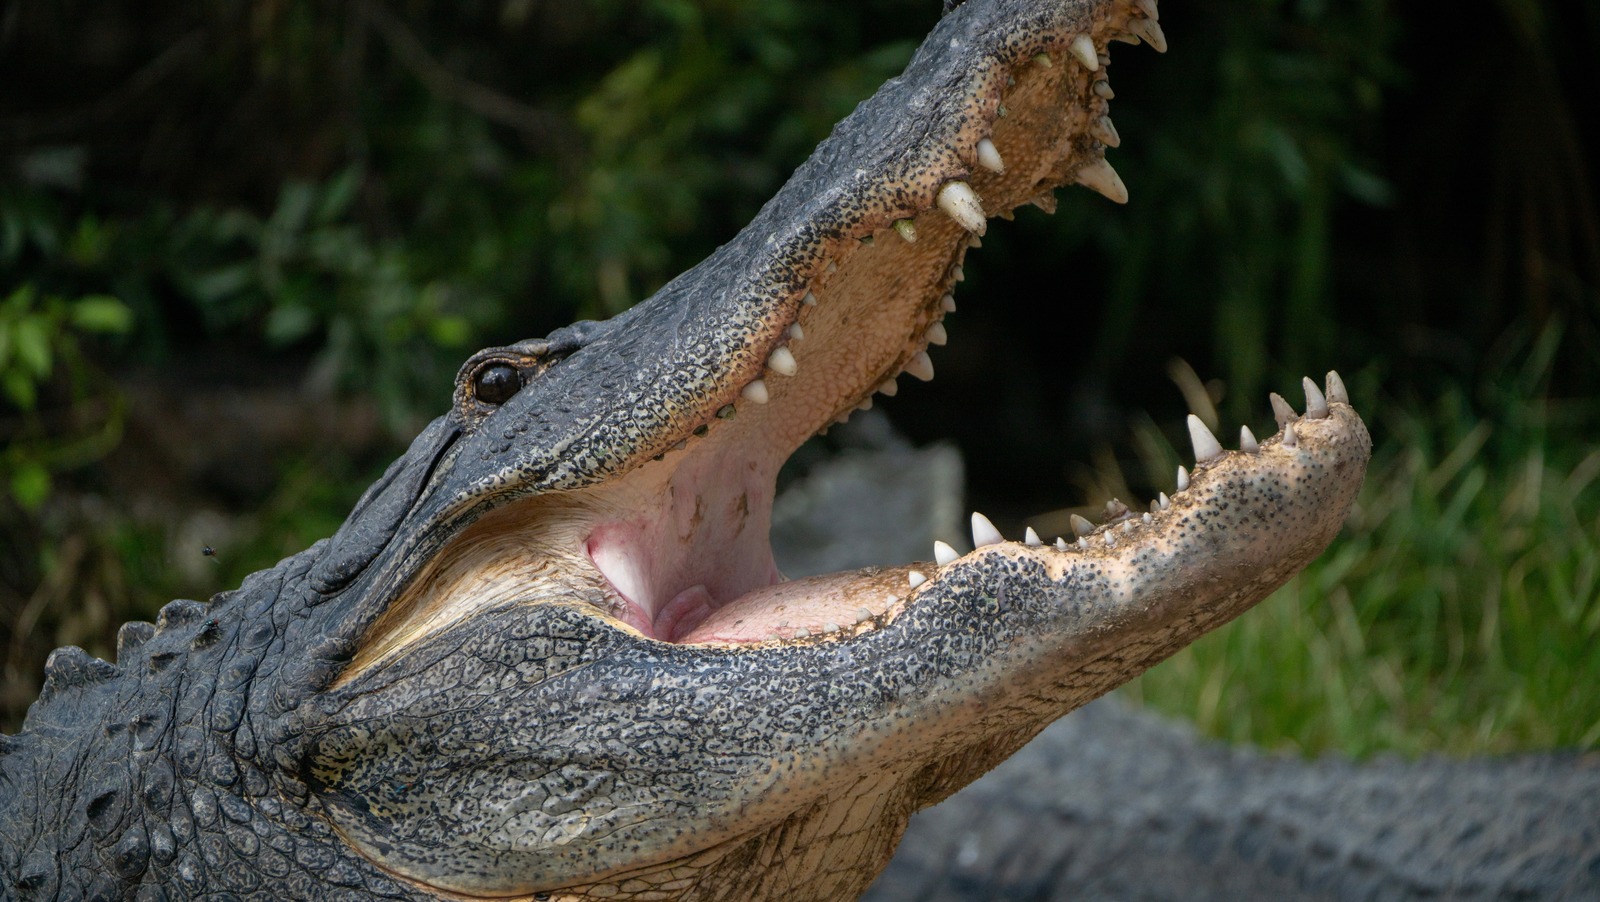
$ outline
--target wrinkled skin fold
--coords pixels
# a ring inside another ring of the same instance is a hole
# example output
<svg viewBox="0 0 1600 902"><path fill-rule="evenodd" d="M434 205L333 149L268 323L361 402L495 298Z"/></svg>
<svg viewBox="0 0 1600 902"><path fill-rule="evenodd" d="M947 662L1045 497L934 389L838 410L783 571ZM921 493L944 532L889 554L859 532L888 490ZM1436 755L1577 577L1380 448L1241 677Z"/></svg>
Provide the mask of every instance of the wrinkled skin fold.
<svg viewBox="0 0 1600 902"><path fill-rule="evenodd" d="M1279 405L1280 433L1227 452L1195 421L1196 469L1144 516L1121 513L1069 543L1005 542L976 522L973 553L936 548L934 561L791 581L776 571L767 537L776 471L803 440L909 376L928 380L965 255L992 218L1028 201L1053 208L1052 188L1077 183L1122 203L1128 194L1103 154L1120 140L1107 117L1109 41L1165 43L1149 0L970 0L941 20L905 71L850 115L737 238L622 316L474 355L458 375L452 411L433 422L360 502L336 535L206 603L173 601L155 623L124 626L115 665L61 648L21 735L0 738L0 885L19 898L229 893L286 897L836 899L860 894L889 858L909 816L977 777L1058 717L1130 678L1258 601L1317 555L1337 532L1361 482L1371 443L1337 376L1308 389L1304 416Z"/></svg>

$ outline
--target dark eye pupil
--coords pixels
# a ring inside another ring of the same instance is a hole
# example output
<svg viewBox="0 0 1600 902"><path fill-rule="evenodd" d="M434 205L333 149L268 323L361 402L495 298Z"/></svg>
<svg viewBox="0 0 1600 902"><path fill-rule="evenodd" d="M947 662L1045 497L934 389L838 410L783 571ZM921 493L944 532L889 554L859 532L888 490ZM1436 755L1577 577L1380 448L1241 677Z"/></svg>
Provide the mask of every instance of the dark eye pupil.
<svg viewBox="0 0 1600 902"><path fill-rule="evenodd" d="M520 389L520 382L516 369L504 363L486 367L478 372L474 381L474 389L477 399L484 404L499 405L509 400Z"/></svg>

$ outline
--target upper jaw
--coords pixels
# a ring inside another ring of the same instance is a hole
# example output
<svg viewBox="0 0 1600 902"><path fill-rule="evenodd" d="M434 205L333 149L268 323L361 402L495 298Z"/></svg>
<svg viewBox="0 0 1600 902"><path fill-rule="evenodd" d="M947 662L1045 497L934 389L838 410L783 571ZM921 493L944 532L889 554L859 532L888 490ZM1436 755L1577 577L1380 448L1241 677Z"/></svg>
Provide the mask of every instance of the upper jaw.
<svg viewBox="0 0 1600 902"><path fill-rule="evenodd" d="M766 485L752 495L767 509L778 464L807 437L881 393L894 394L898 376L932 379L930 348L946 341L944 323L965 254L993 217L1030 201L1050 207L1050 189L1076 181L1122 202L1127 195L1103 154L1117 140L1106 116L1106 45L1151 19L1152 6L1100 0L1046 6L1002 0L964 5L942 20L906 69L847 118L740 234L700 264L622 315L552 342L519 393L493 412L471 411L453 466L433 486L418 534L438 538L519 497L584 491L608 494L615 483L658 480L652 471L696 466L693 460L749 458ZM579 541L624 601L621 619L651 636L673 626L655 622L674 598L698 585L692 572L675 573L637 599L640 584L617 571L604 528ZM741 537L735 571L724 586L705 586L716 604L774 581L769 550ZM748 525L765 535L764 509Z"/></svg>

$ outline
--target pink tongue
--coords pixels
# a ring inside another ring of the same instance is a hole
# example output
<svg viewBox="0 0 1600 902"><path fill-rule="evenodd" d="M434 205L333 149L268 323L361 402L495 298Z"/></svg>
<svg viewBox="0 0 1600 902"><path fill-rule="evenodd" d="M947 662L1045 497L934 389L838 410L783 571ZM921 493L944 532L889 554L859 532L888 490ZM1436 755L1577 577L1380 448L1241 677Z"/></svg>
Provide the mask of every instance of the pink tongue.
<svg viewBox="0 0 1600 902"><path fill-rule="evenodd" d="M713 613L713 599L704 585L697 585L681 592L665 605L653 626L653 634L658 638L674 642L683 641L677 637L684 631L694 629Z"/></svg>
<svg viewBox="0 0 1600 902"><path fill-rule="evenodd" d="M692 622L687 615L674 619L691 630L680 636L676 630L659 634L673 636L671 641L685 643L745 643L763 641L773 637L792 638L804 630L813 635L829 631L829 627L849 627L865 616L879 615L911 593L906 574L911 567L878 568L799 579L754 590L714 611L707 609L699 623ZM695 588L680 594L663 613L664 617Z"/></svg>

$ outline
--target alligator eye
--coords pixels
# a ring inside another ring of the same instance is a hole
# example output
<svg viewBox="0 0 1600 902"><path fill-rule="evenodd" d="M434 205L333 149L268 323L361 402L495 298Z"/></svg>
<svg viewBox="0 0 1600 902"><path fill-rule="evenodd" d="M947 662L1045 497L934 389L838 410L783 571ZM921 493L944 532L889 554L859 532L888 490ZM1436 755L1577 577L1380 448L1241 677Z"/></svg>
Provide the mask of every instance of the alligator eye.
<svg viewBox="0 0 1600 902"><path fill-rule="evenodd" d="M521 388L519 376L515 368L507 364L498 363L480 369L474 379L474 393L479 402L490 405L500 405L509 400Z"/></svg>

